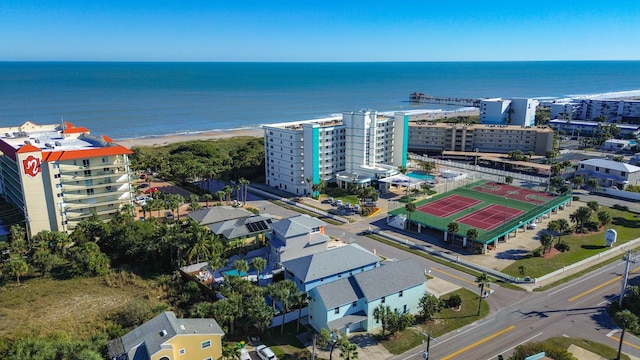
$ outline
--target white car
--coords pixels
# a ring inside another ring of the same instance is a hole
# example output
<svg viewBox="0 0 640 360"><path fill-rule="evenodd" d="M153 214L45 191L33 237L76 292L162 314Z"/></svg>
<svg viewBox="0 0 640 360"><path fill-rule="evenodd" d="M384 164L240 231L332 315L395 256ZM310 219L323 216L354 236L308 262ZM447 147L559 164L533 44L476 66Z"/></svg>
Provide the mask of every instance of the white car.
<svg viewBox="0 0 640 360"><path fill-rule="evenodd" d="M272 350L265 345L260 345L256 347L256 351L259 357L263 360L276 360L278 359Z"/></svg>
<svg viewBox="0 0 640 360"><path fill-rule="evenodd" d="M240 351L240 360L252 360L248 352L245 348L241 348Z"/></svg>

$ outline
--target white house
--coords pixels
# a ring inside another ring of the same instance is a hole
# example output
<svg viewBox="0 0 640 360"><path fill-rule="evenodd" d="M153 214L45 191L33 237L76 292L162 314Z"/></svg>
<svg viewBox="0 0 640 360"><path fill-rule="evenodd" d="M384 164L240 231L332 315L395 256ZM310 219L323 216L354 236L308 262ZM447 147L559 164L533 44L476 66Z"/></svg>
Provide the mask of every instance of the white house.
<svg viewBox="0 0 640 360"><path fill-rule="evenodd" d="M637 185L640 180L640 167L617 161L601 159L589 159L580 162L576 171L576 175L582 176L586 182L591 178L597 179L600 186L605 187L615 187L622 190L628 185Z"/></svg>

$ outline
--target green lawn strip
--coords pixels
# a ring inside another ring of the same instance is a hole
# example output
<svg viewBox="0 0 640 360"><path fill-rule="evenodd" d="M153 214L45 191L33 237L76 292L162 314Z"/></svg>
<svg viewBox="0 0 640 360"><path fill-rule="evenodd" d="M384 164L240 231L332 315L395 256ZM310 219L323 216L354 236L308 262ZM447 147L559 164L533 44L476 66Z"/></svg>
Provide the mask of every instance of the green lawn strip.
<svg viewBox="0 0 640 360"><path fill-rule="evenodd" d="M390 352L396 355L403 353L421 344L423 340L427 340L421 333L429 334L433 337L437 337L463 327L481 319L489 314L490 309L486 301L482 301L480 317L477 315L478 303L478 294L465 289L459 289L444 296L444 299L448 299L450 295L457 294L461 296L462 300L462 305L459 311L448 308L443 310L435 316L434 320L430 321L425 324L418 324L399 333L381 340L381 344Z"/></svg>
<svg viewBox="0 0 640 360"><path fill-rule="evenodd" d="M279 359L303 359L310 358L310 353L299 340L296 336L306 331L305 327L300 325L300 331L296 332L297 322L293 321L284 325L284 332L280 334L280 326L277 326L268 330L262 337L264 344L271 348Z"/></svg>
<svg viewBox="0 0 640 360"><path fill-rule="evenodd" d="M343 225L344 223L334 220L328 217L322 216L310 211L307 211L298 207L290 205L278 200L268 200L271 202L279 206L299 213L308 215L312 217L318 218L326 222L336 226ZM345 219L350 221L350 219Z"/></svg>
<svg viewBox="0 0 640 360"><path fill-rule="evenodd" d="M365 236L385 244L408 252L454 269L477 277L480 273L476 271L454 263L452 263L444 259L437 256L431 255L420 250L417 250L403 244L398 244L397 242L389 240L377 235L369 234ZM523 288L501 280L490 277L491 281L500 284L500 286L514 290L525 291Z"/></svg>
<svg viewBox="0 0 640 360"><path fill-rule="evenodd" d="M515 276L523 276L520 271L520 266L524 266L525 270L525 276L529 276L533 278L538 277L579 261L596 255L609 249L605 244L604 235L604 229L596 233L564 235L560 240L570 245L570 251L565 252L548 259L540 257L529 257L522 259L516 261L502 270L503 273ZM605 227L615 229L618 235L616 245L619 246L637 237L640 226L640 220L637 214L613 209L605 208L611 214L613 221Z"/></svg>
<svg viewBox="0 0 640 360"><path fill-rule="evenodd" d="M607 359L612 359L616 358L617 354L617 349L607 345L600 343L584 339L568 337L552 337L541 342L543 343L563 348L568 349L572 344L597 354ZM621 358L622 359L630 360L628 356L622 353Z"/></svg>

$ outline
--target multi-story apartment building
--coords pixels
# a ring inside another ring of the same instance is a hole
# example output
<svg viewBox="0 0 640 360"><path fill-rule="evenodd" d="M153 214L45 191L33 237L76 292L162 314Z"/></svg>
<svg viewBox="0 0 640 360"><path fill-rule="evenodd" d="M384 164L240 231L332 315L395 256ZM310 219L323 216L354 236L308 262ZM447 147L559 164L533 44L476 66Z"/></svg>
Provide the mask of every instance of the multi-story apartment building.
<svg viewBox="0 0 640 360"><path fill-rule="evenodd" d="M490 99L480 99L480 105L479 124L511 125L530 126L535 125L535 114L538 101L534 99L520 98L505 99L499 98L494 98Z"/></svg>
<svg viewBox="0 0 640 360"><path fill-rule="evenodd" d="M401 112L395 113L393 117L383 116L372 110L363 110L354 112L346 112L339 117L264 126L265 140L266 184L295 194L304 195L312 194L312 184L318 184L320 180L331 181L335 180L342 186L351 183L364 184L370 182L374 179L396 174L398 166L406 166L407 156L408 122L408 114Z"/></svg>
<svg viewBox="0 0 640 360"><path fill-rule="evenodd" d="M107 219L119 211L122 206L132 203L132 192L128 156L132 151L115 143L107 136L93 136L87 128L75 126L68 122L57 125L38 125L31 122L26 122L19 127L0 128L0 195L5 199L24 211L28 234L34 235L42 230L57 231L71 231L79 222L95 213L101 219Z"/></svg>
<svg viewBox="0 0 640 360"><path fill-rule="evenodd" d="M589 121L594 120L600 117L604 117L609 122L634 123L640 122L640 101L636 100L622 100L590 99L572 99L571 101L553 102L548 104L550 107L550 119L573 120L585 120Z"/></svg>
<svg viewBox="0 0 640 360"><path fill-rule="evenodd" d="M525 153L532 151L537 155L544 155L553 148L554 131L548 127L519 126L476 124L466 124L423 122L412 122L409 126L408 148L412 151L461 151L472 152L476 151L485 152L507 153L518 148Z"/></svg>

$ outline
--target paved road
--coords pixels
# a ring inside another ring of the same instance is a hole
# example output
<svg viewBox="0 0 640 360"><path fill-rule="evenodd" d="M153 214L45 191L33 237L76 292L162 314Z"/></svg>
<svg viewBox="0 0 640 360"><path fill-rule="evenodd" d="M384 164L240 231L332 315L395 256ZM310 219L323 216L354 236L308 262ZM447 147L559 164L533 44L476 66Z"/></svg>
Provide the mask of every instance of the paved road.
<svg viewBox="0 0 640 360"><path fill-rule="evenodd" d="M616 301L621 287L620 277L624 271L624 263L620 261L585 275L562 287L541 293L526 293L513 298L507 306L491 306L492 311L489 316L476 323L440 337L439 343L432 343L430 354L432 359L497 359L497 355L509 356L517 345L531 341L539 341L556 336L568 336L588 339L617 348L619 334L606 313L606 308L610 301ZM632 356L640 358L640 340L627 333L622 351ZM404 359L421 359L423 346L393 358L397 360ZM637 280L632 277L631 282Z"/></svg>

